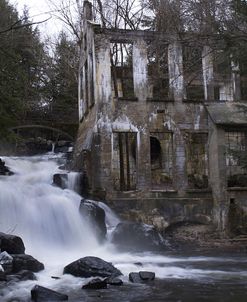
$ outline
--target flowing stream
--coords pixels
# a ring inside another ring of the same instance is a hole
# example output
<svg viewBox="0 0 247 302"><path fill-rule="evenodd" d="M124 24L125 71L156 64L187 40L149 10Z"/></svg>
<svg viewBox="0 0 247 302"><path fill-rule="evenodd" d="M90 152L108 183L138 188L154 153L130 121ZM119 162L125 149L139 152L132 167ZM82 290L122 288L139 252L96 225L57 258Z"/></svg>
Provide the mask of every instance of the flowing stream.
<svg viewBox="0 0 247 302"><path fill-rule="evenodd" d="M21 236L26 248L26 252L45 264L45 270L36 274L38 280L14 283L0 288L0 301L30 301L30 289L36 284L42 285L69 295L69 301L107 301L111 302L120 301L139 302L174 301L247 301L247 260L245 255L213 255L207 256L189 254L185 255L168 253L161 255L143 252L138 254L118 252L109 242L99 245L90 228L80 215L78 210L81 198L73 189L76 184L76 174L69 176L68 189L63 190L51 184L53 175L59 171L59 159L51 154L46 156L23 158L6 157L2 159L15 175L9 176L0 176L0 231ZM97 256L114 264L123 274L124 286L117 288L112 288L95 292L82 291L81 286L88 280L62 274L65 265L84 256ZM128 273L146 270L156 272L156 281L150 285L132 284L128 282ZM107 205L99 203L106 213L106 221L110 231L120 221ZM52 280L51 276L60 277ZM142 263L141 268L137 263Z"/></svg>

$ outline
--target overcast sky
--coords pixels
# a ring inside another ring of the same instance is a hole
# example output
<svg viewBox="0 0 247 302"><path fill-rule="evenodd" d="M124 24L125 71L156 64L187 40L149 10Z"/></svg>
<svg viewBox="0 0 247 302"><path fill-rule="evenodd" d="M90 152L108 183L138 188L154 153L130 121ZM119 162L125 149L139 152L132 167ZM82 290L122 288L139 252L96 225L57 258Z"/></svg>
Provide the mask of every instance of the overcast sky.
<svg viewBox="0 0 247 302"><path fill-rule="evenodd" d="M48 1L44 0L9 0L9 3L17 7L17 8L20 13L21 14L25 5L29 8L29 13L30 17L34 22L38 22L46 19L50 17L49 12L51 9L48 4ZM39 28L43 36L54 34L58 33L61 29L62 27L61 23L60 23L53 17L52 19L43 24L39 25ZM57 0L58 2L59 4L59 0Z"/></svg>

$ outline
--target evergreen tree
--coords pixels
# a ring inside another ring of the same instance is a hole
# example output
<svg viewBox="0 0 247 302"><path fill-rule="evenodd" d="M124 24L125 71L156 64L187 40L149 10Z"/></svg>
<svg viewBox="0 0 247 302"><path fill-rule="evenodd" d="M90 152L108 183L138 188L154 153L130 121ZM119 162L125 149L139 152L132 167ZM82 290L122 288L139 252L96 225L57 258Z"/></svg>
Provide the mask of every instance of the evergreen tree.
<svg viewBox="0 0 247 302"><path fill-rule="evenodd" d="M43 59L45 55L43 45L40 41L40 36L38 30L29 25L30 23L27 10L24 10L23 17L19 16L15 8L9 4L7 0L0 0L0 92L0 110L1 118L0 120L1 136L6 135L6 129L11 126L16 124L24 119L26 113L33 105L38 106L41 97L40 90L42 86L43 68Z"/></svg>
<svg viewBox="0 0 247 302"><path fill-rule="evenodd" d="M77 122L77 107L78 101L77 97L78 85L78 76L77 78L78 70L78 51L77 44L73 41L63 32L61 32L56 43L54 52L52 65L49 71L50 82L47 88L49 89L49 93L51 97L51 111L58 121L59 120L70 118L70 121L73 117Z"/></svg>

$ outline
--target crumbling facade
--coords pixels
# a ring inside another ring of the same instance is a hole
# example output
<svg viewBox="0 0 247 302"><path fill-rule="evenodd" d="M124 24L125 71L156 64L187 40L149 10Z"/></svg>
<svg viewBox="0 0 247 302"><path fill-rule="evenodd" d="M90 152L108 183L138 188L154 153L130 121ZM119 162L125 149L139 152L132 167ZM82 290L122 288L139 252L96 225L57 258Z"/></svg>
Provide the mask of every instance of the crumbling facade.
<svg viewBox="0 0 247 302"><path fill-rule="evenodd" d="M241 80L238 65L230 61L228 73L220 74L220 64L217 64L215 53L207 42L200 48L195 49L189 44L175 36L166 36L155 32L141 31L103 29L91 21L91 12L90 3L85 2L84 13L84 31L79 90L79 106L80 126L75 152L76 165L86 174L91 196L105 199L118 212L124 217L153 224L162 229L175 222L188 221L204 223L214 223L223 231L226 227L232 205L241 208L244 217L247 205L247 171L240 163L234 152L245 151L247 147L247 104L241 101ZM189 61L195 62L201 68L199 73L193 70L193 64L188 69ZM159 40L159 49L155 46Z"/></svg>

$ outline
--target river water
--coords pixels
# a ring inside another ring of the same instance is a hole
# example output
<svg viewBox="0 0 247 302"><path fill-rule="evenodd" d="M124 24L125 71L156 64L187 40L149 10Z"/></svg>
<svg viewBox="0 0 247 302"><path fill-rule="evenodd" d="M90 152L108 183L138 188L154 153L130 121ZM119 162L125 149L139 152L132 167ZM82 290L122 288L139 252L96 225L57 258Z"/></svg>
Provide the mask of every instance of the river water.
<svg viewBox="0 0 247 302"><path fill-rule="evenodd" d="M0 176L0 231L21 236L26 248L26 254L29 254L45 264L45 270L36 274L38 280L10 284L0 287L0 302L30 301L30 290L36 283L69 295L69 301L77 302L81 301L138 302L178 301L247 301L247 259L245 254L229 254L219 255L212 253L208 255L187 251L183 253L169 252L158 254L144 252L139 254L118 252L109 242L100 245L97 241L88 225L79 214L78 210L81 199L79 195L72 190L76 178L74 174L69 179L68 189L63 190L52 185L53 174L57 173L62 160L50 154L38 157L21 158L7 157L3 158L7 165L15 174L11 176ZM94 291L82 290L81 286L89 280L61 274L65 265L84 256L97 256L114 264L123 274L124 285L120 287L112 287L105 290ZM128 273L146 270L155 272L157 280L146 285L128 283ZM104 204L100 203L106 212L107 218L107 223L112 229L119 221L113 212ZM50 276L60 277L60 279L54 279ZM141 268L137 263L142 263Z"/></svg>

